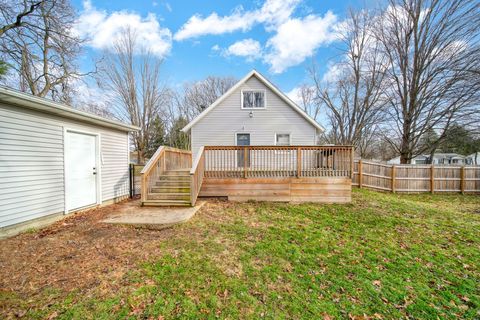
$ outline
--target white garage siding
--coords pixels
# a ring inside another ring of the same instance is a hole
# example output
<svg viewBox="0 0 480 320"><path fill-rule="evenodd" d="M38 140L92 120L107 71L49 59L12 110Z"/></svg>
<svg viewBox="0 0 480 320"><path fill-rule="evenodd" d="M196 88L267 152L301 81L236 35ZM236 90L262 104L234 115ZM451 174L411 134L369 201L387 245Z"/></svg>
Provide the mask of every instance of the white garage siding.
<svg viewBox="0 0 480 320"><path fill-rule="evenodd" d="M316 141L317 129L301 115L291 107L274 92L253 75L247 81L233 92L215 108L211 110L191 128L191 137L192 151L195 155L201 146L216 145L236 145L236 133L250 133L250 145L275 145L275 133L290 133L290 145L315 145ZM266 109L241 109L241 90L266 90ZM249 115L251 110L254 114L252 119Z"/></svg>
<svg viewBox="0 0 480 320"><path fill-rule="evenodd" d="M124 196L128 194L128 132L119 130L107 128L20 107L0 103L0 228L65 211L64 176L64 128L100 134L102 202Z"/></svg>

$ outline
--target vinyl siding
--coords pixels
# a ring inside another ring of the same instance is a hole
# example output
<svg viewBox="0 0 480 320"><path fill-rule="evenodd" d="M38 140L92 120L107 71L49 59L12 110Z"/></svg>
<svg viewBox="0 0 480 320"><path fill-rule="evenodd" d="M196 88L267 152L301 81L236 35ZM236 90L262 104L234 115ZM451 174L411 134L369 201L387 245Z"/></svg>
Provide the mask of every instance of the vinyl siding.
<svg viewBox="0 0 480 320"><path fill-rule="evenodd" d="M275 133L290 133L291 139L291 145L314 145L316 137L316 128L295 110L288 105L279 97L254 76L253 76L240 87L236 90L221 103L207 114L197 123L191 129L192 150L195 154L201 146L212 145L236 145L236 133L250 133L250 141L251 145L275 145ZM241 91L250 89L255 90L266 90L266 109L253 109L254 118L250 118L249 114L252 109L241 109Z"/></svg>
<svg viewBox="0 0 480 320"><path fill-rule="evenodd" d="M67 119L57 116L45 114L20 107L0 104L0 228L61 212L65 210L64 179L64 128L78 130L100 134L101 174L102 201L108 200L128 194L128 134L122 131L111 129Z"/></svg>

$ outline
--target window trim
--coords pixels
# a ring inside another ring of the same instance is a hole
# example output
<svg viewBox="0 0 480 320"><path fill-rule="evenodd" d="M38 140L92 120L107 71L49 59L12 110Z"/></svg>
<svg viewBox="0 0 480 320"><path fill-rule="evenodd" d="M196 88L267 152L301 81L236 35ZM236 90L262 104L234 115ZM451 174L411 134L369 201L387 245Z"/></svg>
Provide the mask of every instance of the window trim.
<svg viewBox="0 0 480 320"><path fill-rule="evenodd" d="M242 89L241 92L241 106L240 104L241 109L246 110L262 110L267 109L267 98L266 89ZM245 92L263 92L264 94L264 107L260 108L254 108L256 107L250 108L245 108L243 105L244 97L243 93Z"/></svg>
<svg viewBox="0 0 480 320"><path fill-rule="evenodd" d="M277 143L277 136L280 135L288 135L289 137L289 142L288 146L291 146L292 144L292 134L289 132L278 132L277 134L277 131L274 135L274 144L275 146L279 145Z"/></svg>

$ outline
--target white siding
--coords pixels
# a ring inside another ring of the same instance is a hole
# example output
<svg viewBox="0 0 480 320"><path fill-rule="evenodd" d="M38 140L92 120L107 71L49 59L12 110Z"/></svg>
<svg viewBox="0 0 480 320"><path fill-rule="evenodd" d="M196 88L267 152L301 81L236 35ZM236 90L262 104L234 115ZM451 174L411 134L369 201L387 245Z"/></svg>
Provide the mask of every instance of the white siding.
<svg viewBox="0 0 480 320"><path fill-rule="evenodd" d="M295 110L288 105L279 97L254 76L253 76L236 90L219 105L213 109L191 128L192 151L195 154L202 145L236 145L236 133L250 133L251 145L275 145L275 133L290 133L291 137L291 145L315 145L316 128ZM258 110L253 109L254 118L250 118L249 114L251 110L241 109L241 90L249 90L266 89L266 109Z"/></svg>
<svg viewBox="0 0 480 320"><path fill-rule="evenodd" d="M102 201L128 194L128 134L122 131L101 127L38 112L19 107L0 104L0 228L64 211L64 160L63 140L64 128L80 130L100 134L100 150L103 161L101 168Z"/></svg>

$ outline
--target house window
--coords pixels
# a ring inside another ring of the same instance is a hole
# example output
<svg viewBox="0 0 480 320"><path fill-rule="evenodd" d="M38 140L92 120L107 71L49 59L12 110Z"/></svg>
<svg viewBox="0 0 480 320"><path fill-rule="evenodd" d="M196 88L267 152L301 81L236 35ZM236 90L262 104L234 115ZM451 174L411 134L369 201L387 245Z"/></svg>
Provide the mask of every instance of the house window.
<svg viewBox="0 0 480 320"><path fill-rule="evenodd" d="M265 102L265 91L262 90L258 91L250 90L248 91L242 91L242 108L247 109L258 109L265 108L266 103Z"/></svg>
<svg viewBox="0 0 480 320"><path fill-rule="evenodd" d="M276 137L275 142L277 146L289 146L290 144L290 134L286 133L287 134L284 133L280 134L276 134Z"/></svg>

